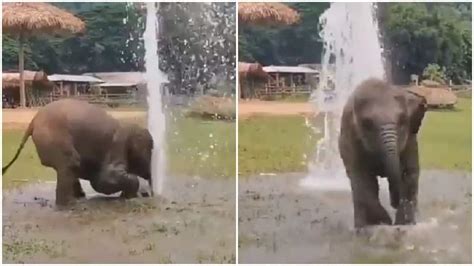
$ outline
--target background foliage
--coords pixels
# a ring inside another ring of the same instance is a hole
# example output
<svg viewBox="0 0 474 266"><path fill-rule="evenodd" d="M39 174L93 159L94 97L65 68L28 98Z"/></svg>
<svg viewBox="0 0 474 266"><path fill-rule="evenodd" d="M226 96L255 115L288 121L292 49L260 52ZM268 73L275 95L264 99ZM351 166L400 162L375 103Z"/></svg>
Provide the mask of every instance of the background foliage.
<svg viewBox="0 0 474 266"><path fill-rule="evenodd" d="M391 75L394 83L407 83L411 74L421 75L428 64L436 64L445 69L447 78L457 82L471 78L472 56L471 21L471 3L379 3L379 21L388 62L391 66ZM235 5L231 3L163 3L161 10L161 29L160 42L161 68L170 75L173 90L188 92L232 86L235 75ZM119 71L143 71L143 42L141 38L144 27L144 15L136 5L129 6L125 3L64 3L55 4L72 12L86 21L87 31L81 36L62 38L54 38L42 36L31 38L26 47L26 69L42 69L49 73L73 73ZM329 7L329 3L286 3L301 13L302 19L298 25L280 27L260 27L241 24L239 28L239 61L256 62L266 65L294 65L306 63L320 63L322 46L319 36L319 16ZM18 65L18 48L15 40L3 34L3 70L16 70Z"/></svg>
<svg viewBox="0 0 474 266"><path fill-rule="evenodd" d="M30 38L26 46L25 63L27 70L43 70L49 74L58 73L81 74L87 72L144 71L144 46L142 37L145 26L145 11L140 4L79 2L73 3L63 2L54 4L69 11L84 20L86 24L86 32L80 36L56 37L39 35ZM173 92L179 87L182 93L192 93L201 86L203 90L223 88L227 90L234 84L235 74L235 3L162 3L160 9L160 67L168 74ZM2 35L3 71L13 71L18 69L18 43L8 35Z"/></svg>
<svg viewBox="0 0 474 266"><path fill-rule="evenodd" d="M387 60L391 67L391 75L394 83L408 83L411 74L422 75L423 71L428 64L437 64L442 67L446 68L446 77L456 82L471 78L472 55L471 24L471 3L378 3L378 10L379 27L382 34ZM279 27L260 27L245 25L239 27L239 60L249 62L259 62L264 65L294 65L308 63L320 63L322 48L318 26L319 16L329 7L329 3L287 3L301 14L302 18L299 24L293 26Z"/></svg>

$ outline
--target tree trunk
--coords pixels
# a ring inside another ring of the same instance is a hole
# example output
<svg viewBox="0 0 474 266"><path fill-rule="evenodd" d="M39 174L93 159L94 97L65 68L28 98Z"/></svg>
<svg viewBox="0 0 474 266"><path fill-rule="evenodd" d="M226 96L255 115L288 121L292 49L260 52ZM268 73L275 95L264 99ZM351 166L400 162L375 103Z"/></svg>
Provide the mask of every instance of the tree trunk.
<svg viewBox="0 0 474 266"><path fill-rule="evenodd" d="M24 71L24 39L22 35L20 35L19 40L19 65L20 85L20 106L22 107L26 107L26 95L25 90Z"/></svg>

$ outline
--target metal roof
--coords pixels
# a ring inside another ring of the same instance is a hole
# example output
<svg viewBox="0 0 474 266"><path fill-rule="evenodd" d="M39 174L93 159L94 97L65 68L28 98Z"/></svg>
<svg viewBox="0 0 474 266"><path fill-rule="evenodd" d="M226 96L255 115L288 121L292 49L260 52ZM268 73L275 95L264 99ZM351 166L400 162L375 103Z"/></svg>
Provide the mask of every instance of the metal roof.
<svg viewBox="0 0 474 266"><path fill-rule="evenodd" d="M319 71L307 67L297 66L275 66L271 65L273 66L267 66L263 67L263 70L268 73L319 73Z"/></svg>
<svg viewBox="0 0 474 266"><path fill-rule="evenodd" d="M142 84L146 84L145 73L141 72L97 72L93 73L84 73L84 76L91 76L96 77L106 82L107 83L124 84L124 83L136 85Z"/></svg>
<svg viewBox="0 0 474 266"><path fill-rule="evenodd" d="M56 74L52 74L54 75L49 75L48 78L51 81L61 81L76 82L95 83L103 83L104 81L100 79L91 76L79 75L72 75Z"/></svg>
<svg viewBox="0 0 474 266"><path fill-rule="evenodd" d="M98 85L101 87L130 87L138 85L135 83L111 83L108 82L104 83Z"/></svg>

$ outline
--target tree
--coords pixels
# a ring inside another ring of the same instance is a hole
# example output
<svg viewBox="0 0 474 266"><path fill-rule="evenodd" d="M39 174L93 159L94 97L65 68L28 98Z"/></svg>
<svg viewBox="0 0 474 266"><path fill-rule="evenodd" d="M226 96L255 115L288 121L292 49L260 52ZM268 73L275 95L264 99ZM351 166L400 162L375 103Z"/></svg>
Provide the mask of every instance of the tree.
<svg viewBox="0 0 474 266"><path fill-rule="evenodd" d="M406 83L409 79L410 74L421 74L425 66L431 63L435 63L446 68L446 76L456 82L468 76L466 58L471 52L467 47L470 43L470 29L471 21L466 19L464 13L457 8L466 9L465 5L457 6L452 4L426 3L390 3L388 9L388 15L386 20L382 22L383 32L387 38L391 57L393 73L393 78L396 83Z"/></svg>
<svg viewBox="0 0 474 266"><path fill-rule="evenodd" d="M447 77L455 82L471 77L472 56L471 23L471 3L378 3L378 14L379 28L382 34L386 60L390 65L388 69L393 82L404 84L409 82L411 74L421 75L428 64L433 63L445 68ZM319 39L319 16L329 7L329 3L287 3L299 12L302 18L299 24L285 27L261 27L243 24L239 24L239 61L256 62L266 65L295 65L305 63L321 63L322 43Z"/></svg>
<svg viewBox="0 0 474 266"><path fill-rule="evenodd" d="M81 74L85 72L144 71L144 50L143 35L146 20L142 4L112 3L78 3L53 3L79 16L86 24L86 30L83 35L66 38L56 37L34 37L28 44L25 55L27 68L33 70L44 70L48 73L60 73ZM162 3L159 10L161 27L159 38L160 67L169 75L172 87L182 89L182 92L192 92L200 85L203 89L216 88L223 82L231 89L235 75L235 3ZM18 57L17 42L4 35L2 39L3 45L3 69L16 69Z"/></svg>
<svg viewBox="0 0 474 266"><path fill-rule="evenodd" d="M283 65L293 65L318 62L321 60L322 44L319 35L319 16L329 7L329 3L286 3L292 8L296 10L300 15L301 19L297 25L283 26L269 26L265 27L242 24L239 25L239 61L254 62L258 62L265 65Z"/></svg>
<svg viewBox="0 0 474 266"><path fill-rule="evenodd" d="M446 72L445 68L441 68L439 65L435 64L428 64L428 66L424 69L423 74L423 78L426 79L430 80L435 81L441 84L444 84L446 79L446 75L445 72Z"/></svg>

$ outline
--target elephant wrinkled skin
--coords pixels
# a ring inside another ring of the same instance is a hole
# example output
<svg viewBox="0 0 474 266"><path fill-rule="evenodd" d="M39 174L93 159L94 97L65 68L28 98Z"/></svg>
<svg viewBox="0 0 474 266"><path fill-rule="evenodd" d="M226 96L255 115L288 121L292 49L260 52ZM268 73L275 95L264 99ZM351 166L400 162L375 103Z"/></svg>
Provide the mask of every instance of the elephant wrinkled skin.
<svg viewBox="0 0 474 266"><path fill-rule="evenodd" d="M92 187L98 192L106 194L121 192L123 197L127 198L136 197L140 186L139 178L147 180L151 187L150 163L153 140L147 129L134 125L122 125L102 109L86 102L68 99L53 102L41 108L30 123L21 143L12 161L2 169L3 174L12 165L19 155L26 141L31 136L35 146L42 165L55 169L57 174L56 199L56 204L62 206L66 205L74 200L85 196L78 178L89 180Z"/></svg>
<svg viewBox="0 0 474 266"><path fill-rule="evenodd" d="M419 170L419 163L417 135L426 111L426 103L425 99L407 90L394 88L383 81L375 79L368 79L360 84L348 99L343 111L339 141L339 150L351 184L354 213L354 224L357 229L368 225L387 224L392 224L391 218L379 201L379 189L377 176L388 178L391 206L396 209L395 224L414 224L417 201Z"/></svg>

